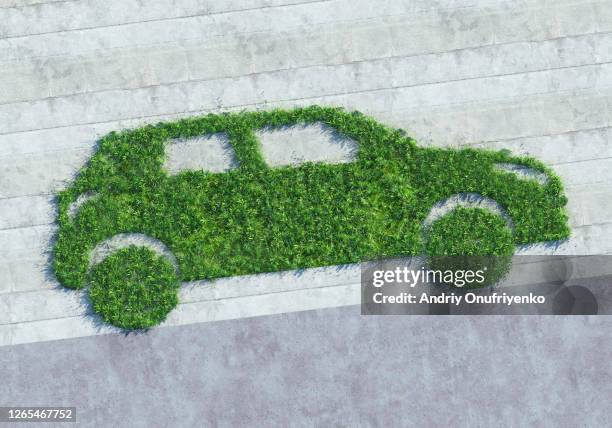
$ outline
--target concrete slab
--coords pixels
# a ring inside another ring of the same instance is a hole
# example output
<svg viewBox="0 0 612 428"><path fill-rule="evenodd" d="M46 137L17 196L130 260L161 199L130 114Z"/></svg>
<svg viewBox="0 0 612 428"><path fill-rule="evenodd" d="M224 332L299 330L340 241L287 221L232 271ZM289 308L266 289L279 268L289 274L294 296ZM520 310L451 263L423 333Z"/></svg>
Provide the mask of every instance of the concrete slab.
<svg viewBox="0 0 612 428"><path fill-rule="evenodd" d="M280 293L241 296L236 298L202 301L180 304L160 327L233 319L331 307L355 305L360 302L360 283L341 285L319 288L296 289ZM27 295L22 297L33 305L37 302L52 302L46 308L48 313L55 311L64 311L64 316L47 319L38 316L35 320L0 324L0 347L3 346L120 332L116 329L105 325L87 311L83 302L71 306L56 296L50 301L46 295L38 295L38 299ZM8 306L21 296L12 295L9 303L2 303ZM83 294L77 292L75 296L71 296L73 303ZM18 314L23 318L25 314Z"/></svg>
<svg viewBox="0 0 612 428"><path fill-rule="evenodd" d="M287 308L283 299L292 300L293 296L284 294L298 290L310 290L352 285L359 283L360 273L359 265L346 265L273 273L219 279L211 281L196 281L183 283L179 294L180 306L193 303L240 299L250 296L259 296L274 295L277 303L284 303L278 309ZM14 290L8 293L0 294L0 307L4 310L0 318L0 325L81 316L89 313L86 298L86 292L64 289L53 279L52 274L48 273L48 280L54 282L46 290L38 287L27 290ZM258 315L263 306L253 307L252 316ZM190 321L184 313L181 317L183 324ZM331 297L328 303L333 306L336 300ZM194 313L191 319L198 319L202 316ZM169 320L170 325L179 322ZM293 302L299 305L299 301Z"/></svg>
<svg viewBox="0 0 612 428"><path fill-rule="evenodd" d="M57 288L58 284L54 277L50 271L50 263L51 259L48 250L41 252L36 249L30 248L19 250L12 250L6 253L0 254L0 272L2 275L2 280L0 283L0 293L7 293L37 290L45 290Z"/></svg>
<svg viewBox="0 0 612 428"><path fill-rule="evenodd" d="M295 85L290 79L271 82L263 92L257 89L262 86L256 77L197 82L179 83L171 85L131 90L121 90L82 94L39 101L0 105L0 115L8 123L1 132L5 134L55 127L111 121L142 116L166 115L181 112L213 110L221 106L236 109L268 103L319 103L345 106L351 109L369 106L369 111L401 111L429 109L457 104L500 101L515 98L551 94L560 94L585 90L608 90L612 85L612 64L602 64L549 70L538 72L471 79L418 86L380 88L376 82L370 83L356 79L348 81L341 90L325 85L317 87L306 85ZM327 79L343 78L331 75Z"/></svg>
<svg viewBox="0 0 612 428"><path fill-rule="evenodd" d="M318 123L305 126L297 126L259 130L256 134L260 142L262 154L267 164L274 167L292 165L298 165L305 162L348 163L356 158L358 151L358 144L353 140L339 134L331 128L323 124Z"/></svg>
<svg viewBox="0 0 612 428"><path fill-rule="evenodd" d="M214 134L185 140L173 140L166 145L166 158L164 166L172 176L182 171L189 170L199 170L211 172L224 172L237 167L238 163L232 148L227 138L227 134Z"/></svg>
<svg viewBox="0 0 612 428"><path fill-rule="evenodd" d="M235 34L244 36L263 31L279 33L302 28L347 24L352 27L360 21L378 18L386 20L391 24L401 22L406 24L391 27L386 37L381 42L393 46L419 44L431 51L450 50L456 44L465 44L464 40L478 38L480 46L502 41L518 41L611 31L612 25L607 18L612 14L612 8L607 1L559 0L553 5L531 0L525 0L520 7L508 14L508 7L501 6L497 9L488 7L461 8L453 13L444 15L434 10L417 13L411 12L410 2L387 2L383 5L361 0L339 0L331 2L320 2L266 10L250 10L212 17L202 16L141 23L22 37L0 40L0 57L7 61L13 61L62 55L80 55L103 49L116 49L131 46L147 46L181 40L210 39L226 36L229 28ZM555 28L538 25L551 19L558 24ZM474 27L472 31L459 31L466 26ZM524 25L525 21L533 25Z"/></svg>
<svg viewBox="0 0 612 428"><path fill-rule="evenodd" d="M3 370L0 396L11 397L9 404L54 402L77 407L78 426L181 426L207 425L284 427L294 425L330 426L340 422L349 426L401 426L406 425L471 427L476 426L610 426L611 403L600 398L611 394L608 333L610 329L609 317L367 317L361 317L357 306L155 330L147 335L111 335L3 348L0 352L0 367L19 367L19 370ZM486 403L486 411L473 406L473 402ZM474 375L474 359L478 360L478 376ZM573 402L569 408L559 403Z"/></svg>
<svg viewBox="0 0 612 428"><path fill-rule="evenodd" d="M15 37L27 35L120 25L128 23L189 17L203 15L212 15L254 9L262 9L304 3L316 2L320 0L234 0L228 3L220 3L213 0L178 0L171 3L162 0L148 1L146 9L137 1L111 1L101 4L95 1L42 1L31 0L27 1L3 0L8 5L15 6L10 8L6 6L0 10L0 37Z"/></svg>
<svg viewBox="0 0 612 428"><path fill-rule="evenodd" d="M62 2L67 0L0 0L0 8L15 8L27 6L44 4L49 3Z"/></svg>
<svg viewBox="0 0 612 428"><path fill-rule="evenodd" d="M17 162L0 164L0 198L11 198L15 196L39 195L51 193L65 187L71 180L75 178L78 171L82 168L93 153L93 143L89 149L80 149L49 154L44 153L21 156Z"/></svg>
<svg viewBox="0 0 612 428"><path fill-rule="evenodd" d="M562 134L574 131L608 127L608 112L612 105L607 89L602 91L584 91L562 94L547 94L534 97L458 106L440 106L422 111L393 109L385 112L375 112L374 116L392 126L406 129L409 134L418 137L421 143L431 142L440 145L454 146L472 142L489 142L513 139Z"/></svg>
<svg viewBox="0 0 612 428"><path fill-rule="evenodd" d="M52 195L38 195L29 197L4 198L0 199L0 211L3 215L0 218L0 230L14 228L35 226L53 223L55 219L54 199Z"/></svg>
<svg viewBox="0 0 612 428"><path fill-rule="evenodd" d="M369 37L359 42L359 49L347 47L346 41L337 37L338 29L307 35L285 34L272 40L269 35L255 34L247 45L241 40L212 43L176 43L167 45L114 51L109 55L102 53L95 56L52 57L45 60L23 61L8 63L0 70L0 77L20 83L7 88L0 93L0 103L22 101L113 89L127 89L194 80L210 80L235 76L270 73L291 68L294 72L293 81L316 80L315 73L351 74L361 79L385 82L394 86L406 86L478 77L609 62L612 55L606 47L612 35L600 33L546 40L512 43L499 42L488 46L475 46L471 43L448 52L433 53L412 51L405 55L388 50L380 52L380 37ZM373 28L371 24L351 29L352 34L361 31L388 31L388 24L382 22ZM325 48L309 52L312 44L325 44ZM253 46L260 46L264 53L253 56ZM344 64L345 57L351 53L351 63ZM273 74L267 79L282 79L278 74ZM265 52L272 47L274 55Z"/></svg>
<svg viewBox="0 0 612 428"><path fill-rule="evenodd" d="M364 108L363 112L371 115L389 125L406 129L421 145L454 146L469 144L485 145L493 143L500 147L520 150L524 139L534 139L527 147L533 154L548 162L561 162L566 153L562 150L550 152L550 144L538 148L539 139L547 137L555 143L556 137L565 138L574 134L585 136L584 132L602 132L598 138L593 140L594 144L605 143L606 133L612 122L605 112L612 103L612 91L588 91L566 94L551 94L495 103L477 103L466 105L434 108L423 112L408 111L378 112ZM198 111L99 123L62 127L0 135L0 160L7 166L19 161L23 155L56 154L65 150L82 149L93 150L96 140L111 131L137 127L165 120L170 120L207 113ZM592 153L590 144L584 144L581 150L570 152L578 155ZM268 103L268 107L289 107L292 103ZM579 138L576 143L589 142Z"/></svg>
<svg viewBox="0 0 612 428"><path fill-rule="evenodd" d="M612 147L609 143L612 139L612 128L604 127L594 129L573 131L551 135L538 136L480 143L466 143L476 148L508 149L519 155L533 156L549 164L556 164L566 162L570 152L572 161L584 161L612 157Z"/></svg>
<svg viewBox="0 0 612 428"><path fill-rule="evenodd" d="M0 230L0 253L4 256L13 253L18 253L23 250L28 250L35 254L43 254L47 252L50 247L52 236L56 230L56 225L45 225L41 226L33 226L25 228L19 228ZM35 251L35 249L40 249L40 251Z"/></svg>

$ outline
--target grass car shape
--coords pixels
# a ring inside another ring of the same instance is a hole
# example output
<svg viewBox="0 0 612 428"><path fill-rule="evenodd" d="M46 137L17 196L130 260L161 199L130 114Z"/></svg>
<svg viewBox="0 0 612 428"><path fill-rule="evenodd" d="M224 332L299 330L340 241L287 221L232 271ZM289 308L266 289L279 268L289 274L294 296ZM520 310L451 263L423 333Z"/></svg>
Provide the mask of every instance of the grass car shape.
<svg viewBox="0 0 612 428"><path fill-rule="evenodd" d="M347 112L338 108L315 106L284 110L214 114L120 132L112 132L100 140L96 152L71 185L59 194L59 228L54 251L54 270L60 283L75 290L88 286L93 308L107 322L125 329L145 328L160 323L177 303L179 282L358 262L377 258L416 255L434 251L439 254L508 254L516 245L563 239L569 236L562 182L545 165L531 158L513 156L507 151L418 147L403 131L390 128L358 112ZM318 122L359 143L355 161L339 164L307 162L298 166L269 167L264 160L255 131ZM228 172L185 171L173 176L164 169L165 149L171 140L225 132L239 165ZM496 201L506 218L479 208L460 208L436 222L435 233L426 234L424 223L435 205L467 192ZM128 233L147 235L160 251L136 244L118 249L102 257L97 252L116 237ZM545 174L545 183L514 173L509 165ZM79 203L77 214L70 214Z"/></svg>

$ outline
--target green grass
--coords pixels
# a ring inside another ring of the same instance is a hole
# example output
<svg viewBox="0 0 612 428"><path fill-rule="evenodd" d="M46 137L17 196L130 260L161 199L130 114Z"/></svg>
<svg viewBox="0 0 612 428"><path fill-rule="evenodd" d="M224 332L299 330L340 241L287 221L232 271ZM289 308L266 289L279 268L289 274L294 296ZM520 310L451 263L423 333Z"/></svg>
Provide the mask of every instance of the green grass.
<svg viewBox="0 0 612 428"><path fill-rule="evenodd" d="M435 221L427 232L426 252L430 269L445 271L449 270L453 271L462 270L476 272L482 270L484 281L459 285L468 288L488 286L497 283L508 273L514 251L514 246L512 232L503 218L481 208L469 208L457 207L439 220Z"/></svg>
<svg viewBox="0 0 612 428"><path fill-rule="evenodd" d="M90 287L89 294L94 311L100 315L104 321L121 328L130 330L137 329L144 329L158 324L164 320L166 316L178 303L177 293L179 286L179 282L176 276L174 266L162 257L158 256L150 250L146 248L132 246L117 251L92 268L90 275Z"/></svg>
<svg viewBox="0 0 612 428"><path fill-rule="evenodd" d="M540 162L503 151L437 149L420 147L401 130L393 129L357 112L349 113L337 108L313 106L305 108L209 115L109 134L100 140L97 151L69 188L59 194L59 230L54 251L54 265L57 278L65 287L80 288L87 286L89 254L98 243L119 233L143 233L161 241L172 251L180 267L179 279L184 281L358 262L369 259L422 254L425 248L420 226L434 204L460 192L478 193L497 201L514 221L513 244L524 244L568 238L569 234L564 206L566 201L560 180ZM269 168L263 160L254 131L262 128L322 122L358 142L359 151L355 162L336 165L307 163L297 167ZM240 167L226 173L188 171L170 177L163 168L165 146L170 139L191 137L218 132L227 132ZM550 179L545 186L494 168L495 163L516 163L546 173ZM85 203L74 220L68 216L68 208L81 193L94 192L100 196Z"/></svg>

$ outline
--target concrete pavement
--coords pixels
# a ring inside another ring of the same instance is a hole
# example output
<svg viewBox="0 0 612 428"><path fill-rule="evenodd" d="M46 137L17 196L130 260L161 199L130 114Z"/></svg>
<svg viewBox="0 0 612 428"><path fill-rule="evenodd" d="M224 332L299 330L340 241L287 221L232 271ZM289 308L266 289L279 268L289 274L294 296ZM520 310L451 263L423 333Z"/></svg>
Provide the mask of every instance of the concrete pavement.
<svg viewBox="0 0 612 428"><path fill-rule="evenodd" d="M270 427L328 426L367 427L414 426L439 427L576 427L602 427L611 425L612 370L610 364L609 317L467 316L360 316L358 307L347 307L159 329L144 335L108 335L0 348L0 396L4 405L76 406L77 426L106 427L210 426L219 427L260 426Z"/></svg>

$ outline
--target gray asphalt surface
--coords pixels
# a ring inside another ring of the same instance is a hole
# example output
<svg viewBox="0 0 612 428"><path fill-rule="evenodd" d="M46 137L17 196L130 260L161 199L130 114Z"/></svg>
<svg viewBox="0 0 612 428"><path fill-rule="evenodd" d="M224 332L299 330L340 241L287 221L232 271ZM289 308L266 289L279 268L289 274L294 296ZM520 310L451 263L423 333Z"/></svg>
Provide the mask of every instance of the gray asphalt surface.
<svg viewBox="0 0 612 428"><path fill-rule="evenodd" d="M0 348L0 405L77 406L77 425L98 427L217 426L370 426L481 427L504 426L597 427L612 426L612 344L609 333L612 319L605 316L592 317L484 316L478 317L360 316L358 306L159 329L142 335L110 335Z"/></svg>

